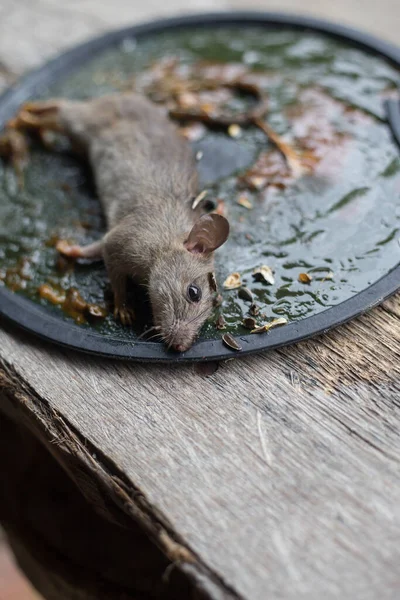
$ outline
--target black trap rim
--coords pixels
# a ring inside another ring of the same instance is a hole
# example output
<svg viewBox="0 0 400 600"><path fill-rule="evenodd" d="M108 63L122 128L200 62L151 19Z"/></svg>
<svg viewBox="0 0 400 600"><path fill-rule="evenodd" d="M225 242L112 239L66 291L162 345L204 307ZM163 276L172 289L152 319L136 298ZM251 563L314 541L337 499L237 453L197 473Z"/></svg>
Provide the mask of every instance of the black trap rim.
<svg viewBox="0 0 400 600"><path fill-rule="evenodd" d="M243 349L237 352L228 349L220 339L198 341L186 352L179 354L167 350L162 343L122 340L115 336L104 336L63 320L51 314L43 307L2 287L0 291L0 315L17 326L44 339L72 349L107 357L150 362L187 362L225 359L263 351L298 342L325 332L362 314L379 304L400 289L400 264L371 286L345 301L320 313L272 330L265 334L236 336ZM384 58L400 69L400 49L369 34L347 27L308 17L286 14L243 11L194 15L154 21L112 32L80 45L66 52L20 80L0 97L0 129L14 115L20 104L33 97L41 87L51 84L77 68L100 52L117 45L128 37L140 38L167 30L212 26L243 25L263 26L269 30L283 27L304 31L320 33L345 41L354 46ZM400 99L387 101L386 108L388 123L396 140L400 146Z"/></svg>

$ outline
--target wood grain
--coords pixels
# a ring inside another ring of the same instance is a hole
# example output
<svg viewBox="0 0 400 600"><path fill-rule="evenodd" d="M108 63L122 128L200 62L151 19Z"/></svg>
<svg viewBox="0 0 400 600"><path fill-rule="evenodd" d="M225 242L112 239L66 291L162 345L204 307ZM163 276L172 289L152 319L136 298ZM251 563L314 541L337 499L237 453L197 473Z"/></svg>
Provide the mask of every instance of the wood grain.
<svg viewBox="0 0 400 600"><path fill-rule="evenodd" d="M399 461L400 335L399 300L398 296L380 308L333 333L295 347L224 364L209 379L197 375L192 367L149 366L99 360L48 348L22 336L3 331L0 337L4 367L14 370L35 392L34 404L45 403L118 467L144 496L149 508L169 530L178 532L186 547L219 578L242 597L260 599L267 597L304 598L336 597L391 598L400 584L397 566L400 556Z"/></svg>
<svg viewBox="0 0 400 600"><path fill-rule="evenodd" d="M208 598L333 600L339 598L395 600L400 594L400 525L400 295L360 319L314 341L262 355L224 363L207 378L196 367L134 364L102 360L61 350L10 329L4 322L0 335L0 367L4 382L13 382L8 405L1 401L0 406L35 433L102 516L125 527L129 520L140 525L168 559L201 587ZM153 15L163 8L118 0L110 4L87 0L65 4L54 0L23 1L16 3L5 0L0 7L0 61L9 72L19 73L66 46L105 29ZM361 12L358 4L287 0L280 7L310 10L363 25L393 37L400 17L400 6L389 0L379 3L365 1ZM175 13L186 8L175 0L164 9ZM222 8L230 4L221 0L214 8ZM199 0L198 8L208 5Z"/></svg>

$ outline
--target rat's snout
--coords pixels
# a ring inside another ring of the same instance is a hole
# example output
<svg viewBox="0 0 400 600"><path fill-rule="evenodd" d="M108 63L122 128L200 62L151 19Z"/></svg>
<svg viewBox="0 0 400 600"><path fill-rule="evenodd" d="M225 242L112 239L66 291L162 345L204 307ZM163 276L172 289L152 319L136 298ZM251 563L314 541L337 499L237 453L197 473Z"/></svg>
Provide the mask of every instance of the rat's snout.
<svg viewBox="0 0 400 600"><path fill-rule="evenodd" d="M192 345L195 339L196 333L193 328L187 327L183 324L179 326L175 325L168 329L163 336L165 342L168 347L177 352L184 352L188 350Z"/></svg>
<svg viewBox="0 0 400 600"><path fill-rule="evenodd" d="M179 332L177 332L169 344L172 349L177 352L184 352L192 346L194 339L193 333L189 336L191 337L183 335Z"/></svg>
<svg viewBox="0 0 400 600"><path fill-rule="evenodd" d="M177 343L179 344L172 345L173 350L177 351L178 352L183 352L187 350L190 346L183 344Z"/></svg>

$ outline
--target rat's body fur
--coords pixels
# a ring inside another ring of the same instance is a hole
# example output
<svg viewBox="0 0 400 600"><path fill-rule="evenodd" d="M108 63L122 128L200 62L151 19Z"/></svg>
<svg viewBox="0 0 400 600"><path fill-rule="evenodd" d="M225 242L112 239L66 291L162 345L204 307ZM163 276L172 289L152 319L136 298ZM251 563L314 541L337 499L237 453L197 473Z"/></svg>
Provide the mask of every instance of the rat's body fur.
<svg viewBox="0 0 400 600"><path fill-rule="evenodd" d="M212 312L212 291L208 276L213 269L213 250L224 242L228 234L228 225L222 217L213 214L213 220L199 220L199 213L190 208L198 189L195 161L190 146L167 116L164 110L143 97L130 93L104 97L88 101L59 100L27 107L32 117L41 122L43 128L53 128L66 134L76 146L87 154L94 172L97 188L107 221L108 232L102 240L84 248L60 243L59 250L70 256L94 258L103 256L114 294L117 315L124 321L130 322L130 310L126 303L126 280L129 276L148 287L155 325L166 342L182 352L191 345L201 325ZM201 301L188 302L187 289L192 282L201 289Z"/></svg>

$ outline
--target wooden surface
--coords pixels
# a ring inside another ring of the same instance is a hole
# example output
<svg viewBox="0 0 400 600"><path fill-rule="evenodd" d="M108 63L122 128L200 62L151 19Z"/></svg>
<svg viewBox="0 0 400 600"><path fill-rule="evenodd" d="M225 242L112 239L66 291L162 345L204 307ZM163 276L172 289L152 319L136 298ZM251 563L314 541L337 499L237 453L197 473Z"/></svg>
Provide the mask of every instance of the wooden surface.
<svg viewBox="0 0 400 600"><path fill-rule="evenodd" d="M14 423L27 427L59 464L102 518L128 530L138 525L166 556L166 564L154 553L156 565L170 564L201 589L206 598L279 599L398 599L400 592L400 299L398 295L369 314L317 340L251 358L226 362L208 379L192 366L149 366L101 360L57 349L4 326L0 333L0 365L4 395L0 405ZM0 83L73 41L103 28L137 20L136 3L118 1L99 7L89 0L64 4L48 0L12 3L2 0L0 14ZM400 4L387 2L360 2L344 18L382 33L386 29L382 19L386 7L393 12L386 22L389 38L400 18ZM318 11L342 20L340 9L349 3L318 2ZM314 2L285 2L286 6L314 9ZM138 16L155 15L157 6L141 7ZM37 18L39 31L30 25L33 11ZM15 39L23 37L22 48L15 48ZM171 11L183 8L174 2L168 6ZM227 7L227 3L214 4L215 9Z"/></svg>

